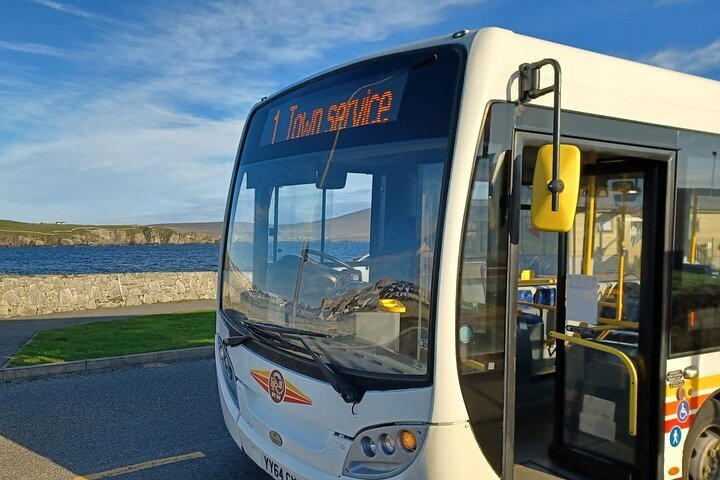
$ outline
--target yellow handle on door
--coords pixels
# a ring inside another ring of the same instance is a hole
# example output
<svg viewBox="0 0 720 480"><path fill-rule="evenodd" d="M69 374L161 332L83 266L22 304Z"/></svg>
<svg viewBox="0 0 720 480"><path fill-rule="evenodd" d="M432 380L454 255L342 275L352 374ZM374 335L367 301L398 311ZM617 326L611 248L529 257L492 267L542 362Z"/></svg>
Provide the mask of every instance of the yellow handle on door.
<svg viewBox="0 0 720 480"><path fill-rule="evenodd" d="M627 368L630 380L628 412L629 422L628 429L630 436L636 436L637 422L638 377L635 366L627 355L623 352L615 348L589 340L563 334L552 330L548 335L553 338L584 347L604 352L614 356L621 360Z"/></svg>

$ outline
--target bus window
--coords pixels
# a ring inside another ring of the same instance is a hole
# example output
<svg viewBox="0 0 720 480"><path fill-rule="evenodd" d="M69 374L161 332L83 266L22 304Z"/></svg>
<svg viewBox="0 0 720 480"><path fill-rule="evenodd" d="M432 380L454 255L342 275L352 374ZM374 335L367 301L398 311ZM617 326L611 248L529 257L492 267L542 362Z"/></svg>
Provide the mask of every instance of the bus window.
<svg viewBox="0 0 720 480"><path fill-rule="evenodd" d="M720 173L717 162L717 154L720 150L720 142L715 138L698 134L682 133L686 142L678 166L677 181L677 200L675 226L675 237L670 342L671 353L676 354L719 348L720 343L720 280L718 273L720 266Z"/></svg>
<svg viewBox="0 0 720 480"><path fill-rule="evenodd" d="M269 211L268 249L269 253L268 262L273 263L285 254L300 255L304 240L307 248L319 250L347 262L359 262L361 258L367 260L369 253L368 233L370 224L372 175L365 174L347 173L346 178L346 188L317 190L312 184L289 185L273 188ZM311 201L316 195L321 199L317 202ZM367 266L364 270L367 278Z"/></svg>

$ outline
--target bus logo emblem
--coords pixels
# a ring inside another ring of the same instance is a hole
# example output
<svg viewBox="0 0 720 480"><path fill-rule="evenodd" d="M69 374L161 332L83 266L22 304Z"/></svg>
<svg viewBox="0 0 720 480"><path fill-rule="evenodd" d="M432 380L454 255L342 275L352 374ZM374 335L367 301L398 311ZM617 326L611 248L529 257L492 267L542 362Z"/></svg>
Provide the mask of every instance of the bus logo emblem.
<svg viewBox="0 0 720 480"><path fill-rule="evenodd" d="M277 446L282 446L283 441L282 440L282 436L281 438L280 434L275 431L270 431L269 433L269 437L272 442Z"/></svg>
<svg viewBox="0 0 720 480"><path fill-rule="evenodd" d="M281 403L285 396L286 388L285 381L281 373L277 370L273 370L269 377L269 392L271 399L276 403Z"/></svg>
<svg viewBox="0 0 720 480"><path fill-rule="evenodd" d="M279 370L251 370L250 373L253 378L262 388L266 392L269 394L274 403L291 403L305 405L312 405L312 400L299 389L284 377Z"/></svg>

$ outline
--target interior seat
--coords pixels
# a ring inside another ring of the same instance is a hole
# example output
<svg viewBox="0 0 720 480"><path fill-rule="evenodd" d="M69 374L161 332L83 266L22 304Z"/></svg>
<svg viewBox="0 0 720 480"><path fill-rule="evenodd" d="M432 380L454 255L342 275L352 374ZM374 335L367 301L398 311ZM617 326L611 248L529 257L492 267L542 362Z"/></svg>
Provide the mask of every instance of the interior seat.
<svg viewBox="0 0 720 480"><path fill-rule="evenodd" d="M333 295L342 273L329 268L308 257L304 265L301 279L299 301L312 306L319 306L323 299ZM289 300L293 300L298 273L302 261L301 257L294 255L285 255L269 266L267 277L267 291L283 296Z"/></svg>

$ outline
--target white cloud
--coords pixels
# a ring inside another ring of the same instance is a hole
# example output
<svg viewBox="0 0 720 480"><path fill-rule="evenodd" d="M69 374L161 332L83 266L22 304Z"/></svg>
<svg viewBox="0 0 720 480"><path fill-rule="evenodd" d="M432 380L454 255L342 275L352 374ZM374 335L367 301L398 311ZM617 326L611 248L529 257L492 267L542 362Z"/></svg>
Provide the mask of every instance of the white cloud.
<svg viewBox="0 0 720 480"><path fill-rule="evenodd" d="M686 49L674 48L668 49L658 52L644 60L648 63L670 69L692 73L704 73L720 67L720 38L707 45L696 49Z"/></svg>
<svg viewBox="0 0 720 480"><path fill-rule="evenodd" d="M654 7L661 7L673 5L692 3L695 0L658 0L654 3Z"/></svg>
<svg viewBox="0 0 720 480"><path fill-rule="evenodd" d="M386 0L365 5L349 0L322 0L311 4L287 0L218 1L214 2L152 4L141 12L141 21L118 23L99 32L97 41L62 57L67 63L84 74L60 81L33 70L0 74L0 216L34 221L58 219L76 222L109 223L114 222L219 220L223 211L232 163L245 116L251 105L280 86L332 65L327 56L344 57L349 46L359 53L378 49L377 41L437 23L449 6L474 2L470 0ZM92 19L97 15L50 0L34 0L52 9ZM53 47L36 46L36 53L61 57ZM2 136L14 138L10 143Z"/></svg>
<svg viewBox="0 0 720 480"><path fill-rule="evenodd" d="M65 53L58 49L48 46L40 44L16 42L0 41L0 49L2 49L25 53L60 57L65 56Z"/></svg>
<svg viewBox="0 0 720 480"><path fill-rule="evenodd" d="M97 19L101 18L100 16L73 6L51 0L30 0L36 3L54 10L78 16L83 18L90 19Z"/></svg>

